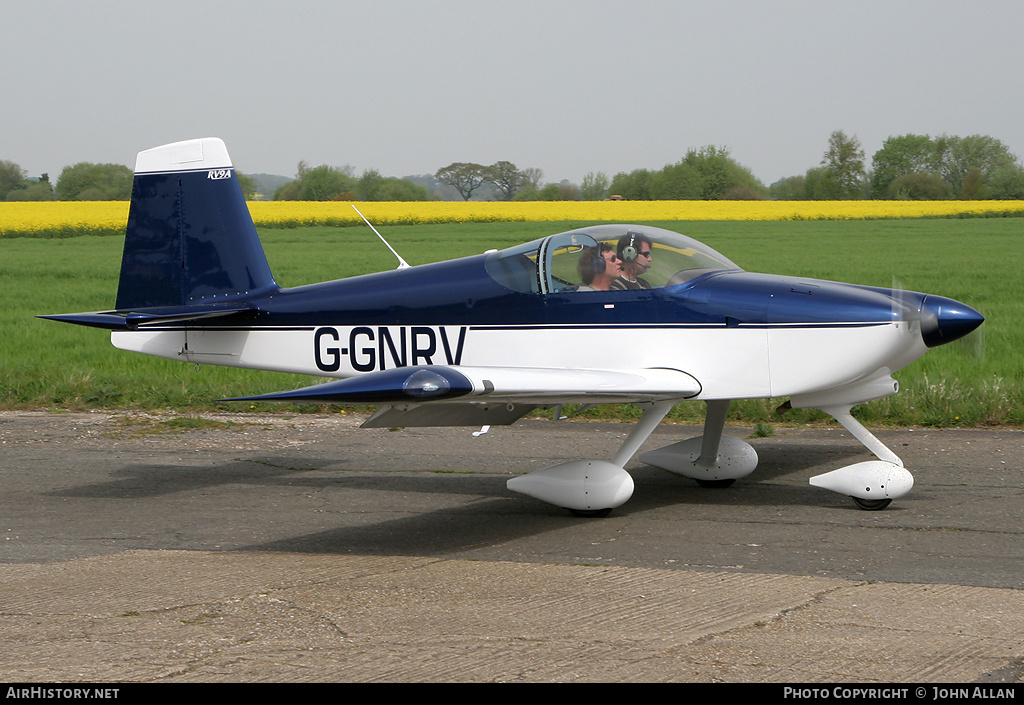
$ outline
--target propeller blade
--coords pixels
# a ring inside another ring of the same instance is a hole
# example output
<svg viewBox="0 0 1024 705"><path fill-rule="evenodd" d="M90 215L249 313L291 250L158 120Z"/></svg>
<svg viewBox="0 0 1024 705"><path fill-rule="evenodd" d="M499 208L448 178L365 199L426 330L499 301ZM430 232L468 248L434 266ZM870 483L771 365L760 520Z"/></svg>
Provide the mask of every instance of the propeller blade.
<svg viewBox="0 0 1024 705"><path fill-rule="evenodd" d="M983 326L976 329L967 335L955 341L954 346L963 354L973 358L979 362L984 360L986 344L985 341L985 327Z"/></svg>
<svg viewBox="0 0 1024 705"><path fill-rule="evenodd" d="M906 322L912 323L920 321L920 296L917 296L907 290L900 279L893 275L892 280L891 294L893 299L893 310L894 320L901 322Z"/></svg>

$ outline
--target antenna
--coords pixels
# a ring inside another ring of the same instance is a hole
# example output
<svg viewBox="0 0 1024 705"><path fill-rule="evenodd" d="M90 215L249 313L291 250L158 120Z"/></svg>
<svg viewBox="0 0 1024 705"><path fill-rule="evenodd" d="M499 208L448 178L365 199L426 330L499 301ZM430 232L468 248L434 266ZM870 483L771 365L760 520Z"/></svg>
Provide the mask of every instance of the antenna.
<svg viewBox="0 0 1024 705"><path fill-rule="evenodd" d="M365 222L396 257L399 261L399 265L397 269L401 270L410 267L410 266L385 239L362 213L358 209L355 205L352 205L353 208Z"/></svg>

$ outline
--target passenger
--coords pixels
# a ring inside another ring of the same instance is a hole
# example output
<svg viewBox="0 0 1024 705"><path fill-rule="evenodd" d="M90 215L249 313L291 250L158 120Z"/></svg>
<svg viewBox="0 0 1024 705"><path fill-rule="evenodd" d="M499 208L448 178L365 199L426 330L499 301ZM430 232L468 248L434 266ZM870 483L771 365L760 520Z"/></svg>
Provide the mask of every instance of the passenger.
<svg viewBox="0 0 1024 705"><path fill-rule="evenodd" d="M652 285L641 276L650 268L652 263L651 250L651 243L642 233L631 231L619 239L617 247L617 253L621 262L622 275L611 284L612 289L626 290L653 289Z"/></svg>
<svg viewBox="0 0 1024 705"><path fill-rule="evenodd" d="M612 283L618 279L622 273L621 263L612 245L602 243L597 247L586 247L580 256L577 267L583 285L579 287L576 291L605 291L610 290Z"/></svg>

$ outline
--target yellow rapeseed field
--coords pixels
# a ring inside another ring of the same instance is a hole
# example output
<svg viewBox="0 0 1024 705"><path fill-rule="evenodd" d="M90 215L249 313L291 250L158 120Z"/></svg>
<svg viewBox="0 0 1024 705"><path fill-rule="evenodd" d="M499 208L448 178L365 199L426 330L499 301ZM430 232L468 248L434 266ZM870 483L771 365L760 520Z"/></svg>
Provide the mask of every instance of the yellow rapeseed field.
<svg viewBox="0 0 1024 705"><path fill-rule="evenodd" d="M371 222L386 224L410 224L448 222L547 221L570 220L579 221L635 222L677 220L792 220L903 218L1003 215L1024 215L1024 201L551 201L547 202L382 202L354 204ZM319 224L345 224L362 222L348 202L251 202L250 208L257 225L286 227Z"/></svg>
<svg viewBox="0 0 1024 705"><path fill-rule="evenodd" d="M71 237L81 235L102 235L123 234L127 219L128 203L121 201L100 201L92 202L70 201L51 201L47 202L0 202L0 237Z"/></svg>
<svg viewBox="0 0 1024 705"><path fill-rule="evenodd" d="M561 220L619 222L730 220L829 220L952 217L1024 216L1024 201L583 201L553 201L549 202L366 202L353 204L373 223L381 225L513 221L557 221ZM78 235L123 235L128 213L128 202L0 202L0 237L70 237ZM249 207L257 227L301 227L317 225L354 225L362 222L350 202L253 201Z"/></svg>

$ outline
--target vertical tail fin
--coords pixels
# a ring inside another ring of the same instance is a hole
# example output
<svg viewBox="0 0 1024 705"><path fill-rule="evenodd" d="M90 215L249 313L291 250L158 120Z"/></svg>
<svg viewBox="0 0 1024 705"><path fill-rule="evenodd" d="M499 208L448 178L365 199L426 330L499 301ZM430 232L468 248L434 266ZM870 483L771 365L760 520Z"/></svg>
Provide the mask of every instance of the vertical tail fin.
<svg viewBox="0 0 1024 705"><path fill-rule="evenodd" d="M116 304L117 310L172 306L186 306L235 299L276 288L273 278L224 143L215 137L170 144L140 152L137 159Z"/></svg>

